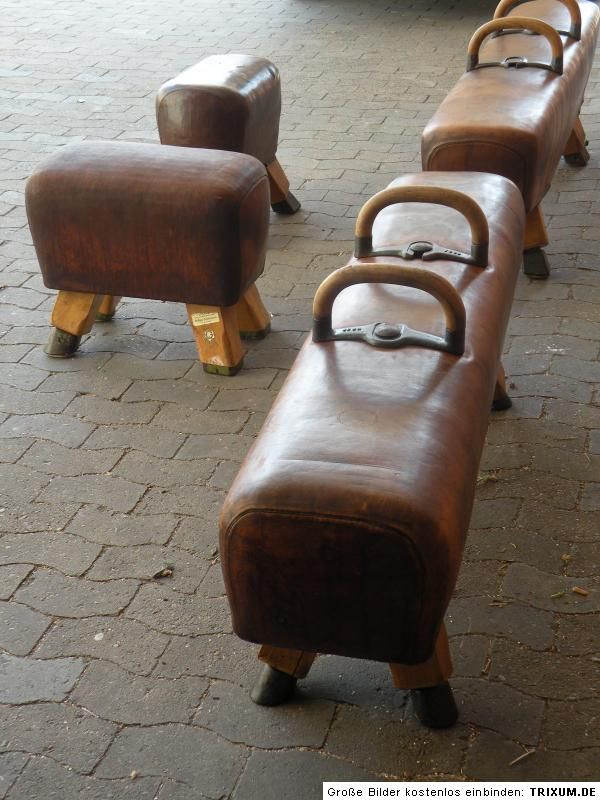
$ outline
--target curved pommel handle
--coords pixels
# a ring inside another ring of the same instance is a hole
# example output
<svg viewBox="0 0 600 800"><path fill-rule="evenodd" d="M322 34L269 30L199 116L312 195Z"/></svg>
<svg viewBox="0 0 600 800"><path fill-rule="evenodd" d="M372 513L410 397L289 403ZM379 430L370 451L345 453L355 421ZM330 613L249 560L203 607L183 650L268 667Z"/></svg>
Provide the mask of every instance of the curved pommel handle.
<svg viewBox="0 0 600 800"><path fill-rule="evenodd" d="M569 31L563 31L557 30L558 33L565 35L577 41L581 40L581 29L582 23L580 6L577 0L556 0L566 6L570 15L571 25ZM509 12L514 8L524 3L530 2L528 0L501 0L494 13L494 19L506 17Z"/></svg>
<svg viewBox="0 0 600 800"><path fill-rule="evenodd" d="M414 344L446 351L458 355L464 353L466 314L462 299L449 281L437 274L427 270L387 263L353 263L335 271L324 280L317 290L313 304L313 341L320 342L332 339L364 339L371 344L390 347L405 344ZM364 335L356 336L353 332L366 330L366 326L333 330L332 325L332 311L334 302L339 293L350 286L364 283L379 283L399 285L419 289L432 295L442 306L446 322L446 333L444 338L410 330L402 342L402 331L390 344L389 331L394 327L382 322L371 326L371 339ZM382 326L389 330L385 335L377 333L377 328Z"/></svg>
<svg viewBox="0 0 600 800"><path fill-rule="evenodd" d="M480 27L473 35L468 45L467 72L471 71L484 66L534 66L549 69L559 75L563 73L563 45L560 36L553 27L539 19L515 16L494 19ZM484 40L493 33L508 30L527 30L544 36L550 45L552 53L551 64L532 63L518 56L507 59L503 62L490 64L479 64L479 49Z"/></svg>
<svg viewBox="0 0 600 800"><path fill-rule="evenodd" d="M422 185L392 187L379 192L367 201L358 214L355 229L355 257L362 258L377 254L372 245L372 230L374 221L380 211L388 206L399 203L427 203L446 206L455 209L465 217L471 229L471 251L470 262L483 267L488 265L489 227L486 217L479 205L469 196L459 191L450 188ZM383 250L382 255L391 254Z"/></svg>

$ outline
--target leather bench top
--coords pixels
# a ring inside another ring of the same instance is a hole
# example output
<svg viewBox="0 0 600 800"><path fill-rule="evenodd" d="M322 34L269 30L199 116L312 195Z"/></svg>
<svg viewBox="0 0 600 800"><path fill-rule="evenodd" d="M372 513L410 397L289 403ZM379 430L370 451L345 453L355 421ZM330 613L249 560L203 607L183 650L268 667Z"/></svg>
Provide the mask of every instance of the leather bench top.
<svg viewBox="0 0 600 800"><path fill-rule="evenodd" d="M562 35L564 50L564 72L560 77L547 70L531 67L516 69L493 67L474 70L463 75L444 100L426 127L422 137L422 161L424 170L450 169L494 172L512 179L522 191L527 211L537 206L548 189L568 137L577 118L593 60L600 18L600 12L595 4L586 0L580 3L582 19L582 35L580 43ZM487 39L480 49L480 62L500 61L508 56L523 55L531 61L550 62L550 48L544 37L513 33ZM538 18L565 29L569 27L568 10L555 0L534 0L515 8L511 14Z"/></svg>
<svg viewBox="0 0 600 800"><path fill-rule="evenodd" d="M479 462L487 426L498 364L520 262L524 210L519 192L511 182L494 175L428 173L399 179L390 185L419 184L447 186L469 193L486 212L490 228L490 265L485 269L447 261L403 262L444 275L458 289L467 310L466 349L463 357L412 347L394 350L377 349L361 342L305 342L258 439L233 484L221 517L221 556L236 632L244 638L281 646L408 662L429 653L454 586L470 517ZM372 283L350 287L339 294L333 309L334 326L380 321L403 322L414 328L443 335L443 316L437 302L424 292ZM469 226L457 212L440 206L405 204L386 208L375 221L374 242L379 247L422 239L469 252ZM389 634L390 615L398 626L411 626L422 631L401 651Z"/></svg>
<svg viewBox="0 0 600 800"><path fill-rule="evenodd" d="M235 153L123 142L84 142L63 147L36 167L26 186L26 201L29 224L46 287L57 289L222 306L233 305L263 270L269 214L269 190L265 169L255 158Z"/></svg>

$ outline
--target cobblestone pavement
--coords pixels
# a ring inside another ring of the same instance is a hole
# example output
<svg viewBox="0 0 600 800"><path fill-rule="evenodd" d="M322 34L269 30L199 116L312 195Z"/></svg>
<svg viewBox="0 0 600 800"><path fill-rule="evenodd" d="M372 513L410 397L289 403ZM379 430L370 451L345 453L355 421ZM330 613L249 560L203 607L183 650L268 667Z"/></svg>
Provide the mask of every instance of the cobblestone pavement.
<svg viewBox="0 0 600 800"><path fill-rule="evenodd" d="M536 779L598 778L600 731L598 535L600 500L600 71L595 67L583 113L593 159L585 170L561 166L543 206L550 225L552 276L545 282L519 281L506 357L515 408L492 419L464 566L448 618L462 718L451 732L429 733L413 721L403 692L393 691L386 666L329 657L319 659L294 704L271 711L255 707L247 692L257 672L254 649L232 636L218 562L216 519L225 492L286 374L309 324L310 300L319 281L348 258L355 214L362 203L397 174L418 169L419 132L462 70L467 37L492 11L495 1L399 0L210 0L74 2L70 0L1 0L0 181L0 376L0 799L36 800L52 796L168 800L317 798L323 779L407 778ZM182 306L124 300L113 323L99 324L72 361L49 360L43 353L53 296L41 283L23 209L23 182L43 155L70 141L91 138L156 141L153 96L161 82L208 54L225 51L264 54L281 68L284 94L280 156L304 209L292 218L273 218L268 266L259 286L275 317L271 337L252 346L245 369L234 380L206 376L199 367ZM172 578L151 579L167 563L175 568ZM534 753L510 766L527 749Z"/></svg>

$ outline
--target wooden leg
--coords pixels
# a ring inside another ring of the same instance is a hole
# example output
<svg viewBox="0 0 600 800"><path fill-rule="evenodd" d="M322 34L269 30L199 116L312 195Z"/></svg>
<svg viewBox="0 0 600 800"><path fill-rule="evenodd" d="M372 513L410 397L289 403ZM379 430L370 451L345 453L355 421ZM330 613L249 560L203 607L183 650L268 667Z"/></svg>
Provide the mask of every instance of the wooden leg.
<svg viewBox="0 0 600 800"><path fill-rule="evenodd" d="M271 195L271 208L277 213L290 215L296 213L300 207L300 203L289 190L289 181L277 159L274 159L270 164L266 165L270 185Z"/></svg>
<svg viewBox="0 0 600 800"><path fill-rule="evenodd" d="M430 728L446 728L454 724L458 717L458 712L448 679L452 673L452 665L445 625L441 627L433 654L429 660L419 665L390 664L394 685L398 688L411 690L411 699L414 711L421 723Z"/></svg>
<svg viewBox="0 0 600 800"><path fill-rule="evenodd" d="M499 367L492 406L492 410L497 411L501 411L509 409L512 405L512 402L506 390L506 380L503 366L500 363Z"/></svg>
<svg viewBox="0 0 600 800"><path fill-rule="evenodd" d="M240 339L237 317L236 306L226 307L221 308L214 306L187 304L187 312L195 337L200 359L206 372L229 376L235 375L242 365L245 352Z"/></svg>
<svg viewBox="0 0 600 800"><path fill-rule="evenodd" d="M246 290L246 292L236 306L237 318L241 337L247 339L262 339L269 333L271 326L271 318L269 313L264 306L258 290L255 283Z"/></svg>
<svg viewBox="0 0 600 800"><path fill-rule="evenodd" d="M76 352L82 336L90 331L93 325L97 311L103 296L93 294L76 292L60 291L58 295L52 312L51 321L53 328L45 349L46 354L52 357L62 358L71 356Z"/></svg>
<svg viewBox="0 0 600 800"><path fill-rule="evenodd" d="M525 230L523 252L524 269L524 273L532 278L541 279L548 277L549 273L549 267L546 255L541 248L548 244L548 237L546 228L540 206L537 206L527 214Z"/></svg>
<svg viewBox="0 0 600 800"><path fill-rule="evenodd" d="M389 664L395 688L411 689L435 686L449 679L452 673L452 664L446 630L443 624L438 636L433 655L427 661L417 665Z"/></svg>
<svg viewBox="0 0 600 800"><path fill-rule="evenodd" d="M121 297L118 296L104 295L100 305L96 314L96 321L110 321L114 315L116 309Z"/></svg>
<svg viewBox="0 0 600 800"><path fill-rule="evenodd" d="M568 164L575 166L586 166L590 157L586 145L588 144L583 126L579 116L570 135L564 150L563 155Z"/></svg>
<svg viewBox="0 0 600 800"><path fill-rule="evenodd" d="M292 696L298 679L306 676L317 654L304 651L287 649L269 646L262 646L257 657L265 664L252 690L251 695L252 700L259 705L272 706L278 705L288 700Z"/></svg>

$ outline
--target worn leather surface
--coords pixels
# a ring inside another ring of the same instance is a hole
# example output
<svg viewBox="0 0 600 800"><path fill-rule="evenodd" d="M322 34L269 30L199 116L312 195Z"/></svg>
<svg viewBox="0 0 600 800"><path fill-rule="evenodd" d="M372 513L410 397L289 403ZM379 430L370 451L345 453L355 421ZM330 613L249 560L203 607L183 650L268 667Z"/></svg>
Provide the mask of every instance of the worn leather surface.
<svg viewBox="0 0 600 800"><path fill-rule="evenodd" d="M85 142L64 147L45 160L33 173L26 186L26 207L32 236L46 287L57 289L222 306L233 305L263 270L269 214L269 187L264 166L255 159L242 154L142 144L107 142Z"/></svg>
<svg viewBox="0 0 600 800"><path fill-rule="evenodd" d="M163 144L228 150L250 154L267 165L274 160L277 148L281 107L281 95L278 69L268 60L251 56L237 55L217 55L208 57L162 85L157 94L156 105L157 121L160 139Z"/></svg>
<svg viewBox="0 0 600 800"><path fill-rule="evenodd" d="M569 136L577 119L592 64L598 33L600 13L595 3L581 1L582 37L580 43L562 35L564 47L564 73L560 76L538 68L507 69L500 67L479 69L464 74L450 92L426 127L422 137L422 165L426 170L467 170L493 172L509 178L522 190L527 212L536 207L547 191ZM533 61L549 62L550 47L544 38L527 34L510 34L486 40L480 50L480 61L500 61L510 55L522 55ZM514 8L509 15L537 17L568 31L569 15L567 9L555 0L534 0Z"/></svg>
<svg viewBox="0 0 600 800"><path fill-rule="evenodd" d="M448 278L460 293L467 310L466 349L463 357L412 347L395 350L376 349L359 342L305 343L255 445L247 457L229 493L220 520L222 566L236 634L247 640L283 647L402 663L418 663L429 658L456 580L473 503L474 490L490 409L501 350L521 258L524 210L517 187L499 176L449 173L428 173L399 179L391 185L421 184L448 186L470 193L487 213L490 226L490 265L485 269L447 261L428 262L426 267ZM403 322L415 328L443 335L442 310L430 296L416 290L373 284L350 287L338 296L333 309L334 326L380 321ZM374 246L391 246L423 239L463 251L470 248L469 226L457 212L440 206L408 204L386 208L375 221ZM424 268L423 262L395 259L396 263Z"/></svg>

